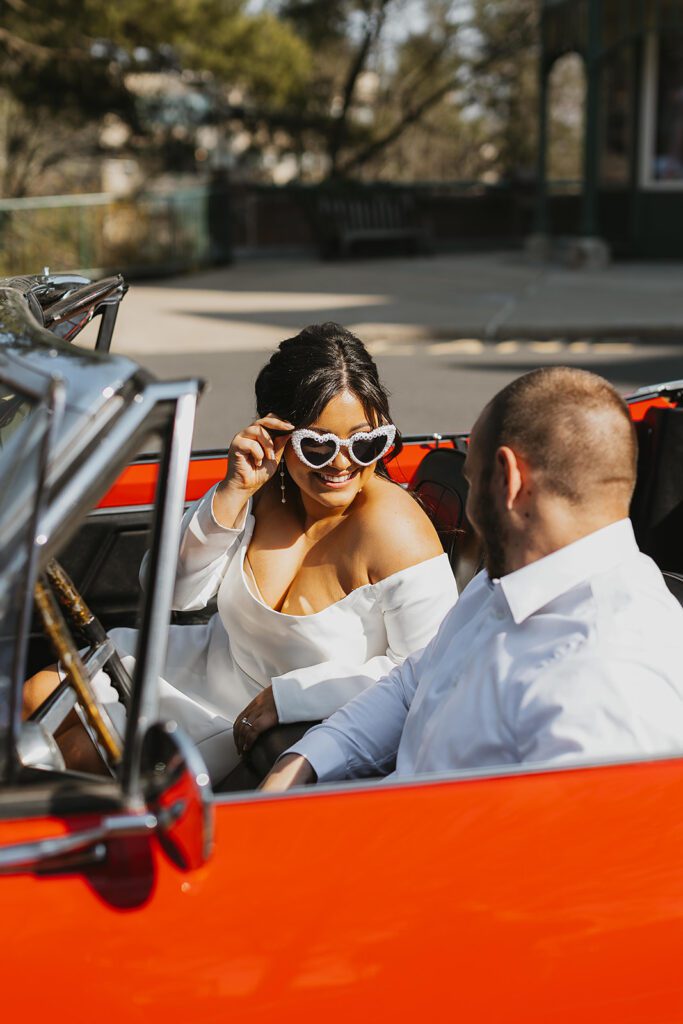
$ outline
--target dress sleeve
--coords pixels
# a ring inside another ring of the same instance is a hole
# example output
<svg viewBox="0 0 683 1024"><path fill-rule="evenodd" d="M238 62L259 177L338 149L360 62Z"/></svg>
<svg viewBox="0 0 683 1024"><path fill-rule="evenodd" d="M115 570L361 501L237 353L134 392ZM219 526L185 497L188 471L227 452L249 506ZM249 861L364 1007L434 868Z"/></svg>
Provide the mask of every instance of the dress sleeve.
<svg viewBox="0 0 683 1024"><path fill-rule="evenodd" d="M175 587L172 606L174 610L187 611L203 608L217 592L251 517L251 500L241 515L239 525L229 529L220 525L214 517L212 508L215 486L206 495L188 509L183 518ZM144 580L147 558L146 554L141 567L140 576Z"/></svg>
<svg viewBox="0 0 683 1024"><path fill-rule="evenodd" d="M296 669L272 679L273 694L280 722L313 721L328 717L358 694L388 674L412 653L425 647L436 633L442 620L457 600L457 587L446 555L441 555L392 575L376 585L377 601L381 609L387 638L386 654L378 655L361 664L347 663L341 660L331 660L301 669Z"/></svg>

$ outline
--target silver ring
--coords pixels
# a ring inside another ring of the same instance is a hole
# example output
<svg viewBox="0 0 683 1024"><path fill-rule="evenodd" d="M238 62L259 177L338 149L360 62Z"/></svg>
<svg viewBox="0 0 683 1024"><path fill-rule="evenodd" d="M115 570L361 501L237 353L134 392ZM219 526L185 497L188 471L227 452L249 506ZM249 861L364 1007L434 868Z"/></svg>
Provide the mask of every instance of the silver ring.
<svg viewBox="0 0 683 1024"><path fill-rule="evenodd" d="M253 726L246 717L241 718L241 723L246 725L251 728L253 728Z"/></svg>

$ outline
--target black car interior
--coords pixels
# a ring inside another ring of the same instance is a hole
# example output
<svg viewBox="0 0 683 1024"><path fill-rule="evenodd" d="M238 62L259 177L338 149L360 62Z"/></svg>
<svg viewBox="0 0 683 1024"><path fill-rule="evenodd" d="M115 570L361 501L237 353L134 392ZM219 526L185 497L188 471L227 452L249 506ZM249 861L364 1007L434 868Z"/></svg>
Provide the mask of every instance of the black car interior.
<svg viewBox="0 0 683 1024"><path fill-rule="evenodd" d="M650 408L645 417L637 426L639 449L638 480L631 508L631 516L639 545L643 551L651 556L665 573L683 574L683 472L683 407L671 408Z"/></svg>

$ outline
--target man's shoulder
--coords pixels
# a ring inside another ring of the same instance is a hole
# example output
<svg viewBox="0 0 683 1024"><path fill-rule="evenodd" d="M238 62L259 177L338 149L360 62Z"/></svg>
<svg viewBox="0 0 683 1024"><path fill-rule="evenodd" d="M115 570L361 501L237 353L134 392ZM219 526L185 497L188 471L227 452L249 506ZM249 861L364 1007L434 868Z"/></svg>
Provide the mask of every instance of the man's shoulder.
<svg viewBox="0 0 683 1024"><path fill-rule="evenodd" d="M630 647L635 638L646 647L661 643L663 638L667 638L675 645L679 646L683 657L683 607L670 591L656 563L646 555L639 552L608 573L598 575L590 581L591 593L595 603L596 619L600 635L605 640L622 640Z"/></svg>

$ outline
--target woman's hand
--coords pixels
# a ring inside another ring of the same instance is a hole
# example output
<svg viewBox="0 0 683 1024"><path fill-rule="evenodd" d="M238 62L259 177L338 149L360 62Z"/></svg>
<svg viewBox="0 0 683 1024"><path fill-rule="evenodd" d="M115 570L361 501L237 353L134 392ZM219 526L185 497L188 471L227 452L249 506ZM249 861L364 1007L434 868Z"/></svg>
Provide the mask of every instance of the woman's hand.
<svg viewBox="0 0 683 1024"><path fill-rule="evenodd" d="M233 733L236 746L239 753L244 754L252 747L255 741L261 733L278 724L279 720L278 714L274 699L272 685L262 690L241 713L237 718L233 728Z"/></svg>
<svg viewBox="0 0 683 1024"><path fill-rule="evenodd" d="M270 414L257 420L236 435L231 442L228 453L228 470L225 479L219 484L214 496L213 510L220 524L231 529L250 497L260 489L276 472L290 433L295 429L292 424ZM279 436L272 436L268 430L284 432Z"/></svg>
<svg viewBox="0 0 683 1024"><path fill-rule="evenodd" d="M255 421L235 436L230 445L228 455L228 471L225 481L227 486L247 492L250 496L263 486L276 472L282 452L288 440L287 432L283 436L273 437L268 430L291 432L295 429L292 424L270 414Z"/></svg>

